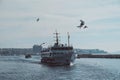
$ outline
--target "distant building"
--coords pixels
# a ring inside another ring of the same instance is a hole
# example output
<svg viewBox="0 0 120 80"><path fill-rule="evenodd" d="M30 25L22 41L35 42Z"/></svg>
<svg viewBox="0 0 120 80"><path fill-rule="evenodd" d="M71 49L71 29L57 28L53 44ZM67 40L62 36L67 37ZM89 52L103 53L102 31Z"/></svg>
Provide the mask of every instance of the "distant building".
<svg viewBox="0 0 120 80"><path fill-rule="evenodd" d="M93 53L97 54L102 53L107 53L107 51L96 49L75 49L75 51L74 49L75 53L80 54L95 54Z"/></svg>
<svg viewBox="0 0 120 80"><path fill-rule="evenodd" d="M1 48L0 51L0 55L23 55L28 54L26 53L32 54L32 48Z"/></svg>
<svg viewBox="0 0 120 80"><path fill-rule="evenodd" d="M33 48L33 53L40 53L41 49L42 51L42 46L40 45L34 45Z"/></svg>

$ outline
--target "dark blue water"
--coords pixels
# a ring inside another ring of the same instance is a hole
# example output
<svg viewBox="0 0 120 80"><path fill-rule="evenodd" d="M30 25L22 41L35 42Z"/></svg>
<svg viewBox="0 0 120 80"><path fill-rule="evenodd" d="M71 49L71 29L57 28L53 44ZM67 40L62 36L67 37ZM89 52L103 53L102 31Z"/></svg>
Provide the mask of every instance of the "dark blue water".
<svg viewBox="0 0 120 80"><path fill-rule="evenodd" d="M29 59L25 59L24 56L0 56L0 80L120 80L120 60L118 59L88 59L86 58L82 59L78 59L76 60L74 65L68 66L49 66L38 63L40 62L40 57L38 56L31 56L33 57Z"/></svg>

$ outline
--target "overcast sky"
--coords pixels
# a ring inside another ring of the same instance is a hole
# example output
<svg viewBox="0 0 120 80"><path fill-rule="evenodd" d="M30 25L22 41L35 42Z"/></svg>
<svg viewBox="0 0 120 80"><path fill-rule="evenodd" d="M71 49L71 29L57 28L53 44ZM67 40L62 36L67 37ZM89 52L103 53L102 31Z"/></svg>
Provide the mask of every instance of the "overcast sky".
<svg viewBox="0 0 120 80"><path fill-rule="evenodd" d="M75 48L90 49L100 49L108 51L116 51L120 50L120 0L0 0L0 48L27 48L31 47L35 44L40 44L44 42L46 42L48 45L53 43L54 42L53 33L54 33L56 29L60 34L60 42L63 43L67 43L67 32L69 32L71 36L70 42ZM89 27L86 29L80 29L76 27L80 24L80 19L84 20L86 24ZM36 21L37 18L41 18L39 22Z"/></svg>

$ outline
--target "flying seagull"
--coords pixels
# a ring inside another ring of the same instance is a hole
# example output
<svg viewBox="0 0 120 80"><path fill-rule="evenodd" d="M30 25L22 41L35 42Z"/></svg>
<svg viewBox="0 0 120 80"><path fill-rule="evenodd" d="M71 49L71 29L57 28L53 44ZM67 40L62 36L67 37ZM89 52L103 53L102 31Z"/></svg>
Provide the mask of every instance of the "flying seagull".
<svg viewBox="0 0 120 80"><path fill-rule="evenodd" d="M38 23L39 19L39 18L37 18L36 20Z"/></svg>
<svg viewBox="0 0 120 80"><path fill-rule="evenodd" d="M82 20L79 21L81 22L79 26L76 27L80 28L84 26L83 25L86 23Z"/></svg>
<svg viewBox="0 0 120 80"><path fill-rule="evenodd" d="M85 25L85 21L81 20L80 21L80 25L78 26L77 27L81 29L83 26L83 30L84 29L89 27Z"/></svg>

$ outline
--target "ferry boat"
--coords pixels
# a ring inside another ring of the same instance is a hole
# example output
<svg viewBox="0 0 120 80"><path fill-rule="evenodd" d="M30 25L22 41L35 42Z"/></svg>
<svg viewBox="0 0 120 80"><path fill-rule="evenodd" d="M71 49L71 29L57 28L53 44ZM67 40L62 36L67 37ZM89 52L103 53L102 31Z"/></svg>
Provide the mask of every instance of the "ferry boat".
<svg viewBox="0 0 120 80"><path fill-rule="evenodd" d="M54 37L56 38L55 42L53 46L46 48L48 49L43 49L41 52L41 63L44 63L52 65L69 65L74 62L75 58L75 54L73 48L73 46L70 46L69 42L70 36L68 32L68 45L66 44L60 44L59 41L58 36L59 32L58 34L57 32L53 34L57 35Z"/></svg>

